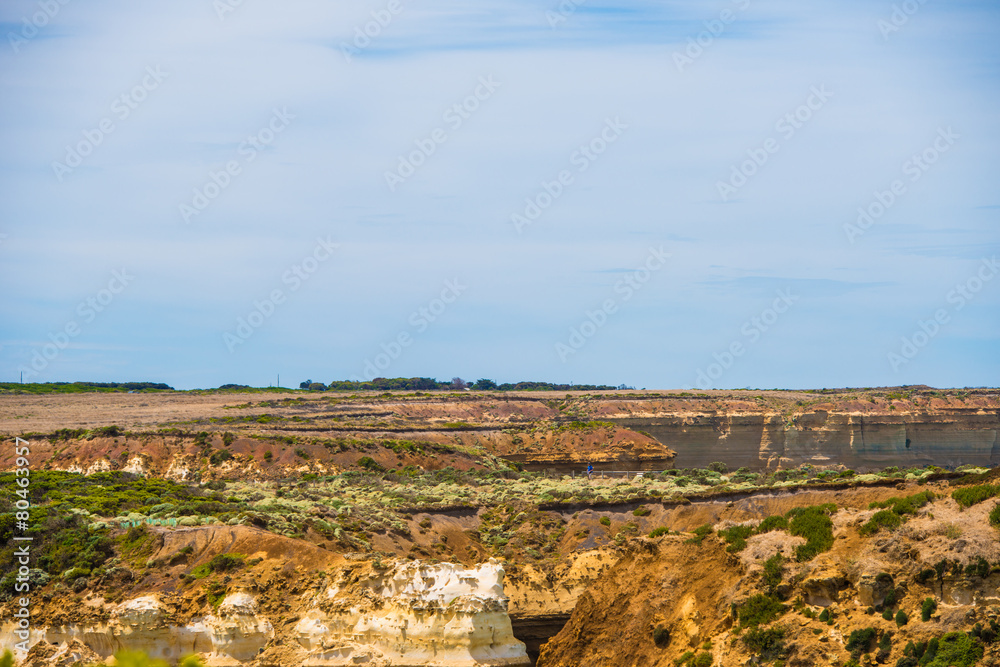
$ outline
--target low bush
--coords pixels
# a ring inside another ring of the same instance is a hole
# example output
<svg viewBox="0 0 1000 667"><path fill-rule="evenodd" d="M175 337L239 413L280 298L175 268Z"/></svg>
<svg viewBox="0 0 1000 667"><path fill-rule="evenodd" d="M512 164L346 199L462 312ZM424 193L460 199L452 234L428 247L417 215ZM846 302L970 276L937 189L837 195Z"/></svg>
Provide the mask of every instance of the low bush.
<svg viewBox="0 0 1000 667"><path fill-rule="evenodd" d="M742 551L747 545L746 539L753 534L754 528L748 525L737 525L726 529L720 530L719 535L728 543L727 551L732 553Z"/></svg>
<svg viewBox="0 0 1000 667"><path fill-rule="evenodd" d="M927 667L971 667L984 657L984 647L969 635L963 632L949 632L939 639L935 638L930 641L927 651L920 661L921 665Z"/></svg>
<svg viewBox="0 0 1000 667"><path fill-rule="evenodd" d="M787 607L772 597L762 594L757 594L750 598L738 608L737 617L742 628L753 627L769 623L779 617L786 611Z"/></svg>
<svg viewBox="0 0 1000 667"><path fill-rule="evenodd" d="M932 615L937 608L937 604L935 598L928 597L923 600L921 607L921 620L925 622L929 621Z"/></svg>
<svg viewBox="0 0 1000 667"><path fill-rule="evenodd" d="M788 521L784 516L778 515L771 515L764 519L758 526L756 530L757 534L763 534L775 530L788 530Z"/></svg>
<svg viewBox="0 0 1000 667"><path fill-rule="evenodd" d="M900 516L891 510L885 509L877 512L864 524L858 529L861 535L868 536L873 534L884 528L890 530L900 527L902 520Z"/></svg>
<svg viewBox="0 0 1000 667"><path fill-rule="evenodd" d="M385 468L369 456L365 456L358 459L357 465L373 472L384 472Z"/></svg>
<svg viewBox="0 0 1000 667"><path fill-rule="evenodd" d="M891 497L885 501L870 503L869 509L879 509L890 508L896 515L915 514L916 510L922 507L935 498L934 494L930 491L924 491L905 497Z"/></svg>
<svg viewBox="0 0 1000 667"><path fill-rule="evenodd" d="M990 564L981 556L979 556L976 561L970 562L965 568L965 575L969 577L976 576L983 578L989 576L991 569Z"/></svg>
<svg viewBox="0 0 1000 667"><path fill-rule="evenodd" d="M754 653L763 661L778 659L784 653L784 643L785 629L780 627L766 629L754 628L747 631L743 636L742 640L749 650Z"/></svg>
<svg viewBox="0 0 1000 667"><path fill-rule="evenodd" d="M692 544L701 544L705 537L712 534L713 530L711 524L704 524L693 531L694 536L684 541L685 543Z"/></svg>
<svg viewBox="0 0 1000 667"><path fill-rule="evenodd" d="M670 532L669 528L661 526L653 529L649 534L649 538L655 538L669 533Z"/></svg>
<svg viewBox="0 0 1000 667"><path fill-rule="evenodd" d="M763 583L772 594L782 580L784 569L784 559L781 553L776 553L764 562L763 577Z"/></svg>
<svg viewBox="0 0 1000 667"><path fill-rule="evenodd" d="M832 548L834 540L833 533L833 525L830 515L836 511L836 506L832 504L821 505L794 509L788 513L790 534L806 538L807 543L796 548L796 558L800 561L810 560L817 555Z"/></svg>
<svg viewBox="0 0 1000 667"><path fill-rule="evenodd" d="M852 659L858 660L861 655L870 651L877 635L877 630L872 627L852 631L845 646L846 649L851 653Z"/></svg>
<svg viewBox="0 0 1000 667"><path fill-rule="evenodd" d="M952 492L952 497L963 509L984 501L996 496L1000 494L1000 485L983 484L959 489Z"/></svg>

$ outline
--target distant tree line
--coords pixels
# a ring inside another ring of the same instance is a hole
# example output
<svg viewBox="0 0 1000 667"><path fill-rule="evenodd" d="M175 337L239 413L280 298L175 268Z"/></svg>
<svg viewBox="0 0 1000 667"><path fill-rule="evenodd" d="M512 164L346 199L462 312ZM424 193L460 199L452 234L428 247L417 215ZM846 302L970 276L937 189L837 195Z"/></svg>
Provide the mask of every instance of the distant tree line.
<svg viewBox="0 0 1000 667"><path fill-rule="evenodd" d="M144 390L175 391L172 387L164 383L140 382L76 382L26 383L0 383L0 390L24 393L76 393L99 392L140 391Z"/></svg>
<svg viewBox="0 0 1000 667"><path fill-rule="evenodd" d="M323 391L363 391L367 390L388 391L464 390L525 391L587 391L629 389L634 388L621 385L558 384L545 382L531 382L527 381L498 384L490 379L482 378L470 383L456 377L449 381L439 381L433 378L416 377L412 378L376 378L370 381L361 382L344 380L331 382L327 384L307 380L299 384L300 389Z"/></svg>

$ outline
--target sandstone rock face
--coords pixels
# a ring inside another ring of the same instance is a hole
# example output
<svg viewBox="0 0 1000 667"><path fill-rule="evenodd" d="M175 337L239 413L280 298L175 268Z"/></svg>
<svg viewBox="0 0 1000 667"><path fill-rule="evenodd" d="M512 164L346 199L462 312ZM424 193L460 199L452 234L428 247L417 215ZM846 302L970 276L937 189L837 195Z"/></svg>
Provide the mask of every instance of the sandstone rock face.
<svg viewBox="0 0 1000 667"><path fill-rule="evenodd" d="M848 584L846 578L837 572L824 572L805 579L801 584L804 600L807 604L816 606L827 607L838 601L840 591L846 588Z"/></svg>
<svg viewBox="0 0 1000 667"><path fill-rule="evenodd" d="M273 637L275 631L268 619L258 617L254 598L242 592L227 597L219 606L218 616L197 617L183 625L171 625L158 598L154 594L126 601L115 608L108 625L49 627L44 639L56 645L79 640L104 658L122 650L141 650L156 658L173 661L187 654L200 653L206 656L210 665L238 665L253 658Z"/></svg>
<svg viewBox="0 0 1000 667"><path fill-rule="evenodd" d="M726 461L731 469L744 466L754 469L797 467L802 464L827 465L840 464L859 471L878 469L893 465L902 466L977 464L987 466L1000 464L1000 415L994 410L952 408L947 411L869 414L816 410L795 415L794 419L778 414L764 412L690 413L636 415L612 420L631 429L647 432L678 453L673 463L677 467L703 467L714 461Z"/></svg>
<svg viewBox="0 0 1000 667"><path fill-rule="evenodd" d="M286 626L280 664L334 667L363 664L373 667L525 667L530 664L524 645L513 636L504 589L504 569L495 560L470 569L449 563L429 564L406 561L387 567L343 568L332 585L313 595L290 634ZM182 624L172 622L164 603L155 595L147 595L116 605L108 623L41 628L32 638L34 654L43 664L53 656L85 654L105 658L123 650L140 650L172 664L185 655L199 653L209 667L233 667L251 663L276 637L272 621L260 612L255 596L240 591L225 597L215 614L193 618ZM0 640L12 637L13 626L0 627Z"/></svg>
<svg viewBox="0 0 1000 667"><path fill-rule="evenodd" d="M404 562L360 582L339 581L329 588L294 628L296 638L306 653L301 664L329 667L364 664L410 667L434 665L461 667L481 665L518 667L530 664L523 643L514 638L503 592L504 569L494 561L469 569L447 563L431 565L413 562Z"/></svg>

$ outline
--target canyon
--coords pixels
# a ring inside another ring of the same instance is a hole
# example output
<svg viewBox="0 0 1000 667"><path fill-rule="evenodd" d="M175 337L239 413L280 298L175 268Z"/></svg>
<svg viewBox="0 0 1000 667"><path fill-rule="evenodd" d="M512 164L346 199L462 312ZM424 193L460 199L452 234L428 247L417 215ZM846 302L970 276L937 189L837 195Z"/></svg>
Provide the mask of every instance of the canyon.
<svg viewBox="0 0 1000 667"><path fill-rule="evenodd" d="M726 611L756 587L763 561L779 552L790 557L802 539L783 532L749 537L747 551L735 557L717 536L691 543L702 529L715 533L810 507L836 506L834 549L810 562L792 564L785 600L844 612L860 628L856 609L871 605L870 579L886 572L916 595L918 572L943 560L965 567L980 558L1000 564L995 531L984 516L989 502L965 512L948 497L953 486L998 464L1000 396L995 390L888 389L803 392L489 392L341 395L334 392L217 392L0 396L0 471L14 469L13 436L30 442L32 469L45 493L36 497L54 536L113 545L113 557L60 570L52 562L72 563L73 555L46 551L33 613L33 654L19 656L26 665L103 661L122 649L139 649L171 663L192 652L209 665L455 665L669 664L708 643L714 665L741 664L750 656ZM950 614L931 631L967 629L966 616L990 623L998 574L972 580L956 571L940 580L935 595ZM858 536L858 526L876 513L868 505L930 489L937 499L888 544ZM810 627L785 639L788 664L814 664L818 650L844 647L843 631L824 640ZM13 645L13 625L0 622L3 645ZM0 533L9 551L11 530Z"/></svg>

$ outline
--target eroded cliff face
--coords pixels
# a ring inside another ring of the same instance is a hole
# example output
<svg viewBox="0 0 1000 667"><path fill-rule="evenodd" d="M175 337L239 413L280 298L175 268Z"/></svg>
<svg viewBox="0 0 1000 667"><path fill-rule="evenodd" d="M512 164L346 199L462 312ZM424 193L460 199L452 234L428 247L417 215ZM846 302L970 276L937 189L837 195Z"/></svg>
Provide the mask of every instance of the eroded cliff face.
<svg viewBox="0 0 1000 667"><path fill-rule="evenodd" d="M951 408L932 411L867 413L831 410L815 410L789 415L764 411L716 413L666 412L644 416L619 417L614 419L628 428L649 433L678 453L673 463L677 467L704 467L714 461L724 461L731 468L770 469L796 467L803 464L840 465L859 471L881 469L890 466L956 466L970 464L989 466L1000 464L1000 415L996 409L968 408Z"/></svg>
<svg viewBox="0 0 1000 667"><path fill-rule="evenodd" d="M530 664L524 645L513 636L504 593L504 569L495 560L469 569L449 563L433 564L405 561L370 567L365 563L337 569L332 584L286 599L285 607L296 612L291 617L262 610L254 594L242 590L226 596L212 614L187 616L178 612L178 603L154 593L127 600L106 610L107 621L37 627L27 664L46 664L53 652L48 646L84 646L102 659L122 650L143 650L152 657L173 662L185 655L199 653L209 667L234 667L240 665L305 665L319 667L343 667L360 664L401 667L523 667ZM0 627L0 638L6 646L15 644L12 624Z"/></svg>
<svg viewBox="0 0 1000 667"><path fill-rule="evenodd" d="M274 627L268 619L259 614L255 597L244 593L236 593L225 598L215 614L193 617L180 624L157 594L146 595L120 603L109 610L107 622L93 624L85 622L36 628L32 633L32 650L28 655L28 664L51 658L44 645L82 645L102 660L122 650L142 650L152 657L173 662L185 655L197 653L205 656L207 663L219 667L245 664L256 656L275 635ZM6 645L14 645L12 625L0 627L0 639Z"/></svg>
<svg viewBox="0 0 1000 667"><path fill-rule="evenodd" d="M513 636L503 585L505 571L495 560L472 568L463 568L450 563L430 564L404 561L359 580L346 571L315 600L295 626L292 635L304 652L302 665L338 667L363 663L409 667L426 665L520 667L529 664L524 644Z"/></svg>
<svg viewBox="0 0 1000 667"><path fill-rule="evenodd" d="M683 534L630 541L621 559L583 594L564 629L543 647L538 667L603 667L610 664L643 667L694 663L730 667L781 662L789 667L846 664L852 657L861 664L895 664L906 655L908 642L919 643L957 632L981 658L966 662L936 662L942 665L1000 665L1000 644L990 635L976 634L1000 622L1000 541L987 516L996 503L991 500L962 510L948 494L948 486L935 486L936 498L907 517L900 527L868 535L858 530L879 510L866 504L873 491L858 490L850 507L851 492L825 498L788 496L760 507L750 499L702 516L720 530L739 524L750 525L797 502L799 507L818 501L833 501L830 549L804 561L796 558L796 549L807 541L780 529L749 536L743 549L735 552L717 535L708 535L700 543ZM853 646L849 640L853 632L872 632L870 643ZM760 610L762 596L769 596L771 612L743 615L745 608ZM927 487L909 485L896 490L897 497L919 492ZM779 553L784 559L767 575L766 562ZM922 614L929 599L933 607L926 619Z"/></svg>

